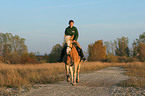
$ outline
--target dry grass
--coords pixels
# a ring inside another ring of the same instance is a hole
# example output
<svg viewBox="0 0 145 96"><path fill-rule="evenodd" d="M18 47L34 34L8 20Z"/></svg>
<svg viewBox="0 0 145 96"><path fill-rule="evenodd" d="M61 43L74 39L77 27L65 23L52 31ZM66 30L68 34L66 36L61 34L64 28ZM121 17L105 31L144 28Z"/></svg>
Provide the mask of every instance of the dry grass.
<svg viewBox="0 0 145 96"><path fill-rule="evenodd" d="M21 87L21 85L34 84L38 83L40 84L53 83L61 80L65 80L63 79L66 78L64 74L65 74L65 70L64 63L45 63L43 64L34 64L20 65L18 64L16 65L0 64L0 87ZM123 66L127 70L126 74L130 76L130 79L123 82L122 81L123 86L132 86L145 87L145 63L136 62L134 63L111 63L93 62L84 62L86 63L82 63L81 68L81 73L84 73L97 70L111 66Z"/></svg>
<svg viewBox="0 0 145 96"><path fill-rule="evenodd" d="M64 65L62 64L39 64L31 65L33 64L23 65L14 65L0 64L0 86L3 87L21 87L19 86L27 84L42 83L50 83L57 82L55 81L62 79L60 78L59 78L58 74L61 74L65 72L64 69Z"/></svg>
<svg viewBox="0 0 145 96"><path fill-rule="evenodd" d="M126 69L126 73L124 74L127 74L130 78L129 79L124 81L124 82L121 83L121 87L122 85L126 87L132 86L133 87L134 87L138 88L137 87L141 88L145 88L145 62L135 62L133 63L128 63L123 67Z"/></svg>
<svg viewBox="0 0 145 96"><path fill-rule="evenodd" d="M126 64L124 63L113 63L99 62L86 62L82 64L81 65L81 73L86 73L87 72L99 70L103 68L114 66L122 66Z"/></svg>
<svg viewBox="0 0 145 96"><path fill-rule="evenodd" d="M30 84L34 84L39 83L43 84L48 83L52 83L56 82L60 80L64 80L65 77L66 76L61 74L65 74L65 70L64 63L45 63L43 64L38 64L32 65L34 64L20 65L18 64L16 65L0 64L0 87L20 87L21 85ZM97 70L107 67L112 66L120 66L120 64L107 63L97 62L86 62L82 64L81 68L81 72L85 73L86 72L90 71Z"/></svg>

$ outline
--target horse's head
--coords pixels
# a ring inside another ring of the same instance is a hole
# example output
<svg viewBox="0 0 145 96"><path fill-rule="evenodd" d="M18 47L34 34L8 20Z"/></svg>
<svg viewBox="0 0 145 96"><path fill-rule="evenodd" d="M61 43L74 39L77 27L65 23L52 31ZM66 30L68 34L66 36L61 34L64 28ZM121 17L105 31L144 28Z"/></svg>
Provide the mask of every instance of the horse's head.
<svg viewBox="0 0 145 96"><path fill-rule="evenodd" d="M74 35L72 36L68 36L70 35L66 36L65 34L65 42L67 45L67 51L66 49L67 55L70 55L71 49L72 51L72 46Z"/></svg>

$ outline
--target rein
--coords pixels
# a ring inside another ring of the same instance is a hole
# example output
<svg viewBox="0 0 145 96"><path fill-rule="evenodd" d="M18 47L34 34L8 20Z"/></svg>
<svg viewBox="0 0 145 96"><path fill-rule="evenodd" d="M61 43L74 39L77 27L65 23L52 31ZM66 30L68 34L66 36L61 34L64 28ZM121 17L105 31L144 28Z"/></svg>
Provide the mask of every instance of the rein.
<svg viewBox="0 0 145 96"><path fill-rule="evenodd" d="M67 47L71 48L72 49L74 47L66 46ZM74 43L71 44L74 45Z"/></svg>
<svg viewBox="0 0 145 96"><path fill-rule="evenodd" d="M68 47L72 49L72 47L68 46L66 47Z"/></svg>

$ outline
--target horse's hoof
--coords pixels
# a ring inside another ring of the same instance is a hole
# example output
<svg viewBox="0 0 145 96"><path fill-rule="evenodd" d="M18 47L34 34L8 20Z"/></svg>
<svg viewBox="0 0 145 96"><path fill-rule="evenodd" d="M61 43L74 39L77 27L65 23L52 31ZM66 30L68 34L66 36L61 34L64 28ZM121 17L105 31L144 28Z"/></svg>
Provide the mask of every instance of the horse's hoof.
<svg viewBox="0 0 145 96"><path fill-rule="evenodd" d="M70 82L70 78L67 78L67 82Z"/></svg>
<svg viewBox="0 0 145 96"><path fill-rule="evenodd" d="M77 83L79 83L79 80L76 80Z"/></svg>
<svg viewBox="0 0 145 96"><path fill-rule="evenodd" d="M76 83L72 83L72 86L76 86Z"/></svg>

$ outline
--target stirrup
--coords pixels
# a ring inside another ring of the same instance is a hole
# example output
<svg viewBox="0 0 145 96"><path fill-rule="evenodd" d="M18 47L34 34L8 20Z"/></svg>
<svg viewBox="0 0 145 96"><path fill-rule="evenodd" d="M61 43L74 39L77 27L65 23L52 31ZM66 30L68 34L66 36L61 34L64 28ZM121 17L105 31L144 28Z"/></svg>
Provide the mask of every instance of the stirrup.
<svg viewBox="0 0 145 96"><path fill-rule="evenodd" d="M80 59L84 61L83 62L87 61L88 60L84 57L83 57Z"/></svg>

